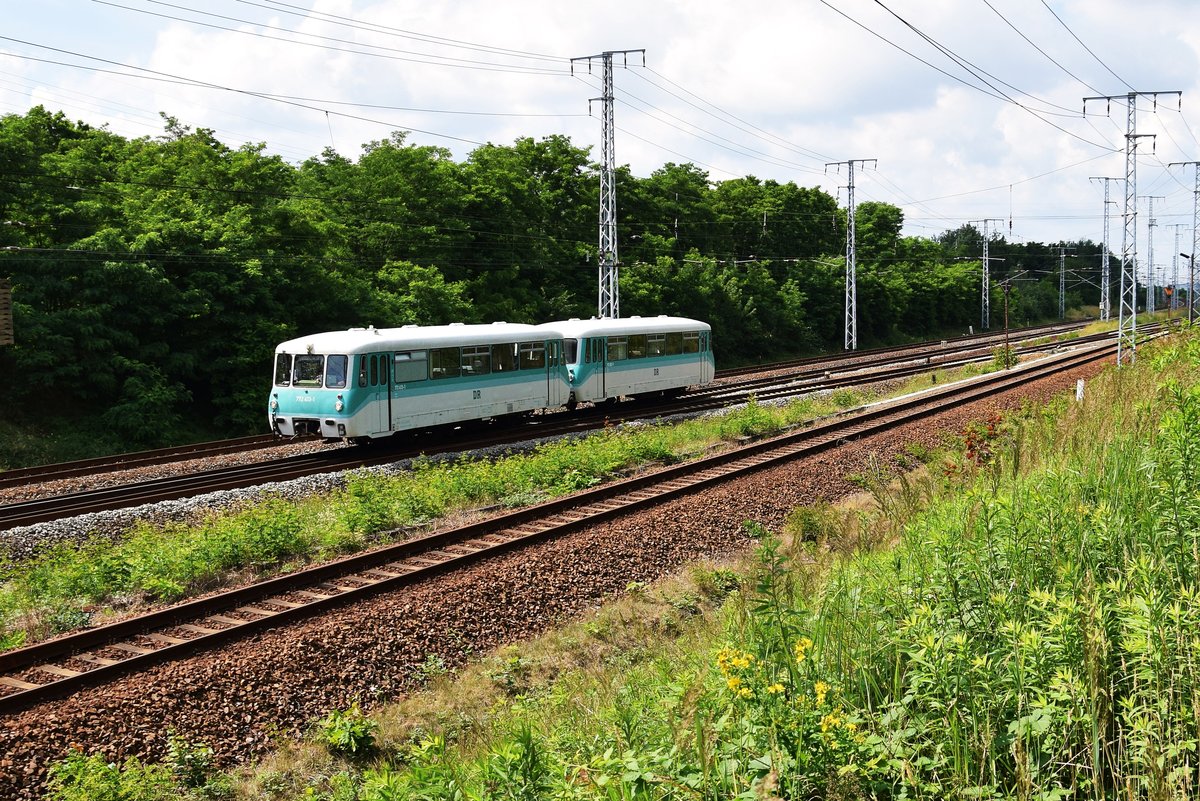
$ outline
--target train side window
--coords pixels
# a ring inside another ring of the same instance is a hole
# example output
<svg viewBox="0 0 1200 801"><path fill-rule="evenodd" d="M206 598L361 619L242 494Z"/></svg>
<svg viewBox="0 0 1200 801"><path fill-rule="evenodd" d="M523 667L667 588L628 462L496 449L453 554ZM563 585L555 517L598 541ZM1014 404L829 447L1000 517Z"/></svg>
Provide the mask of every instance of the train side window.
<svg viewBox="0 0 1200 801"><path fill-rule="evenodd" d="M575 339L564 339L565 351L565 364L576 364L579 353L579 340Z"/></svg>
<svg viewBox="0 0 1200 801"><path fill-rule="evenodd" d="M668 355L678 355L683 352L683 334L679 332L675 332L666 334L666 349L665 353Z"/></svg>
<svg viewBox="0 0 1200 801"><path fill-rule="evenodd" d="M628 356L628 337L609 337L607 347L607 361L614 361L625 360Z"/></svg>
<svg viewBox="0 0 1200 801"><path fill-rule="evenodd" d="M368 369L367 367L370 357L366 355L358 356L359 364L358 383L359 387L366 387L368 378Z"/></svg>
<svg viewBox="0 0 1200 801"><path fill-rule="evenodd" d="M646 338L647 342L646 349L647 356L654 357L666 354L666 334L649 334Z"/></svg>
<svg viewBox="0 0 1200 801"><path fill-rule="evenodd" d="M485 345L465 347L461 349L461 370L463 375L488 375L491 371L491 348Z"/></svg>
<svg viewBox="0 0 1200 801"><path fill-rule="evenodd" d="M519 343L520 365L520 369L544 369L546 365L546 356L544 343L540 342L525 342Z"/></svg>
<svg viewBox="0 0 1200 801"><path fill-rule="evenodd" d="M428 376L428 355L425 350L420 351L398 352L394 354L393 363L393 374L394 382L398 384L416 382L426 380Z"/></svg>
<svg viewBox="0 0 1200 801"><path fill-rule="evenodd" d="M461 359L459 348L454 347L438 348L430 350L430 375L432 379L441 379L459 376L461 371Z"/></svg>
<svg viewBox="0 0 1200 801"><path fill-rule="evenodd" d="M373 355L369 357L369 382L370 386L379 386L379 361L377 356Z"/></svg>
<svg viewBox="0 0 1200 801"><path fill-rule="evenodd" d="M295 356L293 371L293 385L301 387L320 387L322 383L322 377L324 365L324 357L319 355L304 354Z"/></svg>
<svg viewBox="0 0 1200 801"><path fill-rule="evenodd" d="M348 357L344 355L331 355L326 358L325 386L328 388L345 388L347 381L347 371Z"/></svg>
<svg viewBox="0 0 1200 801"><path fill-rule="evenodd" d="M275 381L275 385L280 386L289 386L290 382L292 365L292 357L290 354L282 353L276 355Z"/></svg>
<svg viewBox="0 0 1200 801"><path fill-rule="evenodd" d="M700 351L700 339L699 332L685 332L683 335L683 353L696 353Z"/></svg>
<svg viewBox="0 0 1200 801"><path fill-rule="evenodd" d="M646 357L647 337L644 335L632 335L628 337L628 358L632 359Z"/></svg>
<svg viewBox="0 0 1200 801"><path fill-rule="evenodd" d="M705 331L707 332L702 332L701 339L701 348L703 352L709 352L711 349L711 332Z"/></svg>
<svg viewBox="0 0 1200 801"><path fill-rule="evenodd" d="M491 359L493 372L509 372L517 369L518 357L516 343L501 344L493 345L491 349Z"/></svg>

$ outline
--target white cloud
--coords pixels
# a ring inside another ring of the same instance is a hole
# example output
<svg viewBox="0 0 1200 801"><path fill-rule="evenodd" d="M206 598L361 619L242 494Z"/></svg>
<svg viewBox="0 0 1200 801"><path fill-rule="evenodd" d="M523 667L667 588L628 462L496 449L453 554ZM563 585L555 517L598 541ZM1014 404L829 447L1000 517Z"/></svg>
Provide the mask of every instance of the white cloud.
<svg viewBox="0 0 1200 801"><path fill-rule="evenodd" d="M25 97L132 137L161 133L157 112L172 114L190 126L211 128L232 145L259 140L292 161L315 155L332 142L348 157L395 128L413 129L412 142L449 147L460 158L477 142L509 143L518 137L562 133L599 156L599 104L587 118L588 98L599 95L599 63L591 75L514 74L487 65L516 62L565 70L568 58L612 49L646 48L646 70L633 55L630 69L617 70L617 158L643 176L669 161L696 161L718 180L747 173L835 191L844 178L824 174L824 161L877 157L879 170L862 172L860 197L905 205L914 233L931 233L969 219L1014 217L1014 235L1044 241L1099 236L1102 191L1087 176L1124 174L1120 155L1087 162L1104 150L1076 139L1123 147L1124 111L1114 104L1112 118L1079 116L1085 94L1125 92L1121 78L1144 90L1184 89L1184 112L1164 108L1139 114L1139 131L1158 134L1154 151L1139 162L1139 192L1166 196L1156 215L1173 222L1190 219L1190 173L1168 173L1165 163L1200 158L1200 30L1192 0L1156 0L1132 6L1124 0L1054 0L1053 8L1120 79L1109 72L1039 3L991 2L1046 55L1038 52L985 4L950 0L887 0L897 15L977 66L997 91L1063 116L1046 116L1074 138L1013 105L972 89L890 46L885 40L970 83L980 82L877 5L839 0L781 3L764 0L583 0L567 3L539 0L434 2L410 0L312 0L310 18L230 0L192 4L196 9L256 21L241 25L179 12L174 14L262 34L254 36L97 4L44 0L10 21L13 38L235 88L316 99L304 108L241 94L51 67L18 56L48 57L48 50L5 42L0 71L20 74L29 88L8 88L9 108ZM268 39L267 25L347 40L323 49ZM338 105L334 101L457 111L530 114L522 117L425 113ZM556 63L506 57L484 48L451 47L449 40L561 57ZM455 67L427 63L437 55L485 63ZM386 27L442 39L424 42L389 34ZM356 54L368 45L391 49L385 58ZM168 13L142 0L127 0L131 8ZM879 35L863 30L828 6L855 18ZM1063 108L1047 107L1017 89ZM62 62L89 63L60 53Z"/></svg>

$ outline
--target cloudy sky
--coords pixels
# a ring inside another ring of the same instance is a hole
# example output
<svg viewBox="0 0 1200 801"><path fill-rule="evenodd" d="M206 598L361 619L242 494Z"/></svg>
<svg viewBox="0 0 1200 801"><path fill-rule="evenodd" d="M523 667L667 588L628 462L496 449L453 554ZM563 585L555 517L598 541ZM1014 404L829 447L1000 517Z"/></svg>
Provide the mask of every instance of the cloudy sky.
<svg viewBox="0 0 1200 801"><path fill-rule="evenodd" d="M460 159L478 144L561 133L600 154L600 103L600 61L570 61L606 51L646 50L616 58L616 158L643 177L668 162L693 162L717 181L747 175L822 187L846 203L846 176L825 163L874 158L876 166L856 171L856 199L890 202L904 208L907 233L928 236L983 218L1015 241L1102 240L1105 186L1092 178L1125 176L1126 94L1140 91L1137 108L1138 151L1136 195L1154 198L1154 264L1170 270L1174 252L1191 249L1194 168L1168 165L1200 159L1200 2L1192 0L538 0L0 0L0 113L24 113L35 103L130 137L161 135L160 111L194 127L208 127L231 146L255 141L295 163L331 147L353 159L365 143L408 129L411 142L447 147ZM1146 259L1150 200L1139 201L1139 259ZM1123 211L1124 187L1111 183L1112 214ZM1113 249L1119 252L1123 222L1115 215L1110 222ZM1084 97L1122 95L1118 102L1088 101Z"/></svg>

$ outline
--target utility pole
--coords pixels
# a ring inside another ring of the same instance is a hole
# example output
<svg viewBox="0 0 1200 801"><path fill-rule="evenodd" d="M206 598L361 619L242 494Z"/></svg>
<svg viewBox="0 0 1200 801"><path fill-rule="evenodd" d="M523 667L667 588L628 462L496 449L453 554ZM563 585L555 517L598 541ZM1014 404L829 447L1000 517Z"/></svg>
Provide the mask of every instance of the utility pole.
<svg viewBox="0 0 1200 801"><path fill-rule="evenodd" d="M598 54L570 59L573 74L575 61L587 61L590 74L593 59L600 59L603 67L603 86L601 98L589 98L589 114L591 101L602 100L602 161L600 173L599 234L599 268L598 317L603 318L619 318L619 294L616 219L614 124L613 56L617 54L623 55L627 66L628 53L641 53L645 65L645 49L632 50L605 51Z"/></svg>
<svg viewBox="0 0 1200 801"><path fill-rule="evenodd" d="M1200 250L1198 243L1200 236L1200 161L1172 162L1167 166L1192 166L1194 170L1194 177L1195 183L1193 193L1193 220L1192 224L1193 236L1190 261L1191 265L1188 289L1188 321L1192 322L1196 305L1194 299L1195 291L1194 268L1194 257Z"/></svg>
<svg viewBox="0 0 1200 801"><path fill-rule="evenodd" d="M877 159L851 159L845 161L825 163L826 172L830 166L837 166L846 165L848 169L848 220L846 253L844 350L857 350L856 257L855 228L854 163L865 165L868 161L877 166Z"/></svg>
<svg viewBox="0 0 1200 801"><path fill-rule="evenodd" d="M1164 196L1141 196L1148 201L1148 236L1146 301L1145 307L1147 315L1153 314L1156 307L1156 298L1153 255L1154 245L1154 228L1158 226L1153 211L1154 199L1165 200Z"/></svg>
<svg viewBox="0 0 1200 801"><path fill-rule="evenodd" d="M1119 314L1117 364L1136 361L1136 277L1134 273L1136 260L1136 151L1137 139L1142 136L1136 133L1137 99L1139 95L1151 97L1156 108L1158 95L1178 95L1181 103L1182 91L1156 92L1142 92L1132 91L1123 95L1088 97L1083 98L1083 109L1085 116L1088 101L1106 101L1106 114L1113 100L1125 100L1127 113L1125 157L1125 195L1120 304Z"/></svg>
<svg viewBox="0 0 1200 801"><path fill-rule="evenodd" d="M1074 247L1070 248L1061 246L1059 248L1060 263L1059 278L1059 318L1065 321L1065 278L1066 274L1065 265L1065 260L1068 250L1074 251Z"/></svg>
<svg viewBox="0 0 1200 801"><path fill-rule="evenodd" d="M1002 258L993 258L989 256L990 235L988 229L989 222L1003 223L1003 219L995 218L969 221L972 225L978 223L982 223L982 256L981 279L981 331L990 330L990 260L1004 261Z"/></svg>
<svg viewBox="0 0 1200 801"><path fill-rule="evenodd" d="M1102 321L1107 321L1110 317L1111 304L1110 295L1111 280L1110 275L1110 258L1109 215L1108 205L1115 205L1115 201L1110 200L1109 182L1123 180L1119 178L1105 177L1091 177L1090 180L1104 182L1103 246L1100 287L1100 316Z"/></svg>

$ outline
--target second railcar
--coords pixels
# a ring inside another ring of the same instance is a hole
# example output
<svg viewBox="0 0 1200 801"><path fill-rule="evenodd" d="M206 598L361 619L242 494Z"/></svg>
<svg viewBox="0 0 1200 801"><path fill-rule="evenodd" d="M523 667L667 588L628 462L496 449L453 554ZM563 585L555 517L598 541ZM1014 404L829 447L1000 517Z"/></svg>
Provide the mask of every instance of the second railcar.
<svg viewBox="0 0 1200 801"><path fill-rule="evenodd" d="M568 406L583 402L598 402L628 396L675 393L692 386L705 385L713 380L715 369L711 338L711 326L701 321L680 317L658 316L611 319L572 320L550 323L545 325L563 338L571 388Z"/></svg>

